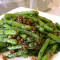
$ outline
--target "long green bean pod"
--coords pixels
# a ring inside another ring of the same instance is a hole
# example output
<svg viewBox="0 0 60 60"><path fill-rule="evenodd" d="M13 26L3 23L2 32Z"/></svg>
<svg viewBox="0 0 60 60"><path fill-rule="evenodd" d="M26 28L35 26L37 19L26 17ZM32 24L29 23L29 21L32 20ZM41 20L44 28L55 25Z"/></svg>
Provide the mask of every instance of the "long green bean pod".
<svg viewBox="0 0 60 60"><path fill-rule="evenodd" d="M27 35L25 34L20 34L21 37L25 39L27 38Z"/></svg>
<svg viewBox="0 0 60 60"><path fill-rule="evenodd" d="M46 39L45 41L38 54L37 60L41 60L41 58L43 55L49 43L49 40L51 39Z"/></svg>
<svg viewBox="0 0 60 60"><path fill-rule="evenodd" d="M57 36L53 34L49 33L48 36L52 39L59 43L60 43L60 38Z"/></svg>
<svg viewBox="0 0 60 60"><path fill-rule="evenodd" d="M56 24L55 24L58 29L60 30L60 26L56 21Z"/></svg>
<svg viewBox="0 0 60 60"><path fill-rule="evenodd" d="M44 32L44 28L38 25L36 25L38 30L41 32Z"/></svg>
<svg viewBox="0 0 60 60"><path fill-rule="evenodd" d="M37 17L43 21L43 22L48 23L52 23L52 21L44 17L40 16Z"/></svg>
<svg viewBox="0 0 60 60"><path fill-rule="evenodd" d="M58 45L56 44L52 45L54 46L48 51L50 52L47 52L47 53L43 58L42 60L50 60L50 56L47 55L53 55L56 50L56 49Z"/></svg>
<svg viewBox="0 0 60 60"><path fill-rule="evenodd" d="M54 44L58 42L55 41L50 39L50 43L48 44Z"/></svg>
<svg viewBox="0 0 60 60"><path fill-rule="evenodd" d="M1 29L3 30L0 29L0 34L10 35L14 35L18 34L19 31L15 30L5 30Z"/></svg>
<svg viewBox="0 0 60 60"><path fill-rule="evenodd" d="M13 54L8 54L8 56L6 57L11 58L17 56L22 56L27 54L27 50L21 50Z"/></svg>
<svg viewBox="0 0 60 60"><path fill-rule="evenodd" d="M23 47L21 45L17 45L15 46L11 46L7 47L7 49L12 50L19 49Z"/></svg>
<svg viewBox="0 0 60 60"><path fill-rule="evenodd" d="M13 19L18 16L17 13L11 14L13 13L8 13L4 15L4 18L7 19Z"/></svg>
<svg viewBox="0 0 60 60"><path fill-rule="evenodd" d="M4 22L11 25L16 27L21 28L28 30L31 30L31 26L20 23L12 20L4 20Z"/></svg>
<svg viewBox="0 0 60 60"><path fill-rule="evenodd" d="M19 42L15 39L14 39L2 38L4 39L0 39L0 42L5 42L13 44L17 44Z"/></svg>
<svg viewBox="0 0 60 60"><path fill-rule="evenodd" d="M20 14L31 15L37 16L38 14L38 12L36 11L31 10L29 11L24 11L17 14Z"/></svg>

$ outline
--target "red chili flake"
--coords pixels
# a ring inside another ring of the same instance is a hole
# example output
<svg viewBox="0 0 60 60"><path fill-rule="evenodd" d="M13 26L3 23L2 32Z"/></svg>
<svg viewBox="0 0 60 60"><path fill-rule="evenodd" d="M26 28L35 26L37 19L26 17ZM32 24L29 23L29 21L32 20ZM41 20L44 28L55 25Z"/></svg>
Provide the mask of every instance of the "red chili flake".
<svg viewBox="0 0 60 60"><path fill-rule="evenodd" d="M2 56L3 60L7 60L7 56L3 55Z"/></svg>

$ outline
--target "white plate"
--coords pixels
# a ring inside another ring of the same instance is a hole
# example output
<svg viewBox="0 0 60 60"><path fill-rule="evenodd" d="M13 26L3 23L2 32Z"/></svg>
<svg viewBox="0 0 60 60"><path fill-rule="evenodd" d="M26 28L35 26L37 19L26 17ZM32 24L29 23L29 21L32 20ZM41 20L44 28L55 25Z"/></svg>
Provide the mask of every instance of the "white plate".
<svg viewBox="0 0 60 60"><path fill-rule="evenodd" d="M60 23L60 17L58 16L53 15L49 14L39 11L39 15L45 17L49 19L53 22L55 23L56 22ZM18 7L18 8L12 10L6 13L13 13L17 12L26 11L33 10L31 9L22 7ZM25 57L16 57L11 59L12 60L31 60L31 57L23 58ZM0 16L0 21L1 19L4 15L4 14ZM0 56L0 60L3 60L1 58ZM6 52L5 54L7 54ZM54 60L56 60L55 58ZM58 60L60 60L59 58ZM9 60L10 60L10 59L9 58Z"/></svg>

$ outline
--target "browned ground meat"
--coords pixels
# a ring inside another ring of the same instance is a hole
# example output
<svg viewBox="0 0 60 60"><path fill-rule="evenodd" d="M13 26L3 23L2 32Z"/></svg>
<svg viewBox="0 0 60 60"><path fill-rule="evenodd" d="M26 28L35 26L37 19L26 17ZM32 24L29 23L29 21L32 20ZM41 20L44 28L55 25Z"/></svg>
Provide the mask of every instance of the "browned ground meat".
<svg viewBox="0 0 60 60"><path fill-rule="evenodd" d="M47 55L50 59L52 55L50 54Z"/></svg>
<svg viewBox="0 0 60 60"><path fill-rule="evenodd" d="M9 35L8 38L13 38L13 36L11 35Z"/></svg>
<svg viewBox="0 0 60 60"><path fill-rule="evenodd" d="M30 25L34 22L30 19L26 19L24 16L20 15L18 17L14 18L15 20L19 22L25 24Z"/></svg>
<svg viewBox="0 0 60 60"><path fill-rule="evenodd" d="M37 60L37 58L36 57L32 57L32 60Z"/></svg>
<svg viewBox="0 0 60 60"><path fill-rule="evenodd" d="M20 40L20 36L17 36L17 40Z"/></svg>
<svg viewBox="0 0 60 60"><path fill-rule="evenodd" d="M5 60L7 60L7 56L3 55L2 54L2 59Z"/></svg>
<svg viewBox="0 0 60 60"><path fill-rule="evenodd" d="M18 44L22 44L21 39L20 41L19 39Z"/></svg>
<svg viewBox="0 0 60 60"><path fill-rule="evenodd" d="M43 44L45 40L44 38L38 45L37 44L35 49L40 49Z"/></svg>
<svg viewBox="0 0 60 60"><path fill-rule="evenodd" d="M13 49L10 53L12 54L16 52L14 51Z"/></svg>

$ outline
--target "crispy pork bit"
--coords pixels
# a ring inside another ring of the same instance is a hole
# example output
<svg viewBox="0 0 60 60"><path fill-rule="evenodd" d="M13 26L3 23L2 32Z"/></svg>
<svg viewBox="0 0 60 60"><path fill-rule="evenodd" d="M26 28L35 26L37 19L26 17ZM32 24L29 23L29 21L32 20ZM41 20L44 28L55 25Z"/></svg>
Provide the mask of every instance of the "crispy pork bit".
<svg viewBox="0 0 60 60"><path fill-rule="evenodd" d="M52 55L50 54L47 55L50 59Z"/></svg>
<svg viewBox="0 0 60 60"><path fill-rule="evenodd" d="M24 42L24 39L22 37L21 42Z"/></svg>
<svg viewBox="0 0 60 60"><path fill-rule="evenodd" d="M14 51L13 49L10 53L12 54L16 52Z"/></svg>
<svg viewBox="0 0 60 60"><path fill-rule="evenodd" d="M7 60L7 56L3 55L2 54L2 59L5 60Z"/></svg>
<svg viewBox="0 0 60 60"><path fill-rule="evenodd" d="M11 35L9 35L8 38L13 38L13 36Z"/></svg>
<svg viewBox="0 0 60 60"><path fill-rule="evenodd" d="M28 25L32 25L30 24L34 22L30 19L26 19L24 16L20 15L14 19L17 21L20 21L20 23L27 24Z"/></svg>
<svg viewBox="0 0 60 60"><path fill-rule="evenodd" d="M22 44L21 39L20 41L19 39L18 44Z"/></svg>
<svg viewBox="0 0 60 60"><path fill-rule="evenodd" d="M19 37L18 35L17 40L20 40L20 36Z"/></svg>
<svg viewBox="0 0 60 60"><path fill-rule="evenodd" d="M32 57L32 60L37 60L37 58L36 57Z"/></svg>
<svg viewBox="0 0 60 60"><path fill-rule="evenodd" d="M37 29L33 26L31 26L31 29L35 31Z"/></svg>

